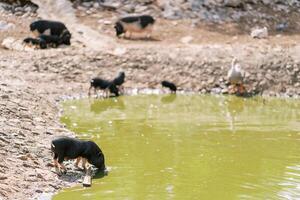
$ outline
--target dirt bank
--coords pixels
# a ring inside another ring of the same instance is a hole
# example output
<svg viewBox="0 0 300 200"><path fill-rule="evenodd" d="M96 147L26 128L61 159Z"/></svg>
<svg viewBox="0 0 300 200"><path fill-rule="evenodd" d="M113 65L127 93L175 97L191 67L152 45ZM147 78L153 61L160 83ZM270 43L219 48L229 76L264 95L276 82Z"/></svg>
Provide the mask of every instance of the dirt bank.
<svg viewBox="0 0 300 200"><path fill-rule="evenodd" d="M127 76L125 85L126 89L135 88L160 88L160 80L167 79L173 81L178 85L181 90L208 93L219 93L226 92L225 80L228 68L233 57L237 57L246 73L246 85L249 90L259 90L266 95L276 95L296 97L300 96L300 60L298 56L300 52L299 39L297 35L275 35L263 40L253 40L247 35L233 34L225 34L221 31L212 31L211 27L204 24L197 28L191 27L190 21L174 21L158 20L159 25L154 35L159 41L125 40L118 40L113 37L112 22L104 22L113 14L108 12L101 15L102 22L98 22L100 17L92 16L76 17L75 21L66 18L67 23L75 23L70 28L75 32L72 46L58 49L28 51L17 51L0 49L0 100L1 123L0 138L0 199L29 199L48 192L52 193L63 187L75 184L81 172L77 172L75 180L69 178L73 176L58 177L50 170L51 156L49 145L52 138L61 135L72 135L59 122L59 102L66 96L86 96L89 85L89 79L97 75L108 78L115 76L120 70L124 70ZM24 18L12 15L2 14L1 19L17 25L15 28L0 32L0 38L3 39L9 35L20 38L28 36L27 26L35 17ZM100 41L102 34L104 42L92 43L95 36ZM100 47L92 48L93 45L110 44L107 48ZM87 37L83 39L80 38L82 34ZM76 24L81 24L78 31Z"/></svg>

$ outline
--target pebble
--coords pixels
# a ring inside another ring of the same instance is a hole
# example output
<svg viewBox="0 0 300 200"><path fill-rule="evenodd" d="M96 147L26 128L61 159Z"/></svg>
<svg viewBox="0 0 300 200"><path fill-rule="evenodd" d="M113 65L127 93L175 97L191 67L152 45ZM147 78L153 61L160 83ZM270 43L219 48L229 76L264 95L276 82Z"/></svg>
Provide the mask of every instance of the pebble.
<svg viewBox="0 0 300 200"><path fill-rule="evenodd" d="M16 157L19 159L24 161L29 159L28 158L26 155L25 155L20 155Z"/></svg>
<svg viewBox="0 0 300 200"><path fill-rule="evenodd" d="M254 28L251 32L251 34L250 34L252 38L262 39L263 38L267 38L268 36L268 30L265 26L264 28Z"/></svg>
<svg viewBox="0 0 300 200"><path fill-rule="evenodd" d="M13 23L9 23L5 21L0 21L0 31L3 30L1 31L15 28L15 25Z"/></svg>
<svg viewBox="0 0 300 200"><path fill-rule="evenodd" d="M9 95L5 94L0 96L2 97L0 98L5 99L9 99Z"/></svg>
<svg viewBox="0 0 300 200"><path fill-rule="evenodd" d="M185 44L189 44L193 39L193 37L191 36L186 36L182 38L181 39L180 41Z"/></svg>
<svg viewBox="0 0 300 200"><path fill-rule="evenodd" d="M103 24L107 25L111 25L113 23L111 22L112 21L107 20L103 21Z"/></svg>

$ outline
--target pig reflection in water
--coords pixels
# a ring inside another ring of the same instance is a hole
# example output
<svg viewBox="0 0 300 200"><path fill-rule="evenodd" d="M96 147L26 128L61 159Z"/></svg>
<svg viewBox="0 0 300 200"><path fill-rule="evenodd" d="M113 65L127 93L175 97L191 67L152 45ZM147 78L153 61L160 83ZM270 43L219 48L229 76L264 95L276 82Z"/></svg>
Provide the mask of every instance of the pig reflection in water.
<svg viewBox="0 0 300 200"><path fill-rule="evenodd" d="M176 94L169 94L171 95L164 96L161 98L161 102L165 104L172 103L174 102L176 98Z"/></svg>
<svg viewBox="0 0 300 200"><path fill-rule="evenodd" d="M90 105L90 111L96 113L94 114L99 114L107 110L112 109L124 110L125 109L125 105L123 100L121 98L117 98L117 99L110 100L104 99L106 100L93 100Z"/></svg>

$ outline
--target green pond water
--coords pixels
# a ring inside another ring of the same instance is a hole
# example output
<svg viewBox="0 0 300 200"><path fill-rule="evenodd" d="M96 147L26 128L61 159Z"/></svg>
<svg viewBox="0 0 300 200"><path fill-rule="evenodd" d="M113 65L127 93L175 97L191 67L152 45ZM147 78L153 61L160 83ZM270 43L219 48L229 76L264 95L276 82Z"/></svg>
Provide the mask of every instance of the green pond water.
<svg viewBox="0 0 300 200"><path fill-rule="evenodd" d="M79 138L93 140L99 144L105 155L106 164L109 169L109 175L102 178L93 179L93 184L91 188L83 188L80 184L76 187L63 190L52 199L57 200L95 199L108 200L144 200L223 199L300 199L300 101L294 100L253 98L249 99L221 96L183 95L141 95L139 96L125 96L103 100L87 99L64 102L64 114L61 120L71 130L76 132Z"/></svg>

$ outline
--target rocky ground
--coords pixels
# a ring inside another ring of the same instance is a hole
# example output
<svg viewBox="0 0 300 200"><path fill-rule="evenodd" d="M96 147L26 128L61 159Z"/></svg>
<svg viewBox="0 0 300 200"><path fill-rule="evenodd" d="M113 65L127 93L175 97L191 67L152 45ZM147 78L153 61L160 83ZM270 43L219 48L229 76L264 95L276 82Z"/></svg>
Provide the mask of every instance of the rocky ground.
<svg viewBox="0 0 300 200"><path fill-rule="evenodd" d="M125 88L129 91L134 88L142 89L149 88L160 88L160 81L166 79L173 81L179 86L180 90L204 93L227 93L226 75L233 57L237 57L246 73L246 86L249 91L259 90L263 95L294 97L300 97L300 62L299 55L300 51L299 38L297 34L274 33L266 39L258 40L251 38L248 32L241 33L239 24L231 23L221 26L217 24L197 23L192 19L181 19L170 21L164 18L158 18L153 41L115 39L113 31L113 20L119 16L113 11L107 10L86 12L91 9L90 5L80 5L76 12L76 23L83 25L80 31L88 31L87 35L80 33L75 33L72 41L73 46L46 50L17 50L0 48L0 113L0 181L0 199L26 199L35 198L43 193L52 193L64 187L76 184L82 173L77 171L59 178L52 170L51 164L51 153L49 149L51 139L59 135L73 135L59 123L60 102L70 96L86 96L90 78L97 76L108 78L114 77L120 70L124 70L126 74ZM21 39L29 35L28 24L37 17L35 12L29 11L21 15L16 15L4 10L0 14L4 27L0 32L0 41L9 36ZM92 41L91 35L104 40L109 39L108 46L91 49L87 41ZM80 40L81 34L88 38Z"/></svg>

